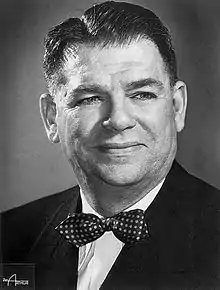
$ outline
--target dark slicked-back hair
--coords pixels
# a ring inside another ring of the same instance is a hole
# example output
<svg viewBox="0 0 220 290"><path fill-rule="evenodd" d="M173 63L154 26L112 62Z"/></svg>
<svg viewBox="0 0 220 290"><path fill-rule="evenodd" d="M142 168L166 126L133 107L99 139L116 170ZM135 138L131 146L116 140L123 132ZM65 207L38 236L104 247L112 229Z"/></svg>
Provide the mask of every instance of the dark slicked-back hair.
<svg viewBox="0 0 220 290"><path fill-rule="evenodd" d="M88 9L81 18L70 18L50 30L45 40L45 53L43 66L46 80L50 88L52 84L56 84L63 79L61 71L69 54L76 54L80 45L86 45L91 47L98 46L101 48L112 46L124 46L128 45L133 41L137 41L141 39L146 39L151 41L157 46L165 64L165 67L170 77L170 84L174 85L177 80L177 69L175 53L172 44L170 35L168 30L157 16L151 11L140 6L123 2L108 1L103 3L95 5Z"/></svg>

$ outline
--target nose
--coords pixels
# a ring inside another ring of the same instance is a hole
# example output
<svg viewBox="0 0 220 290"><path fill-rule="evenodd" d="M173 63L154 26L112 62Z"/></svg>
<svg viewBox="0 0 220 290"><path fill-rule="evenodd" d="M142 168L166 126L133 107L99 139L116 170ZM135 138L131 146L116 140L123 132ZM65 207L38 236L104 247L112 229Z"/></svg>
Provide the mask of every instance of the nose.
<svg viewBox="0 0 220 290"><path fill-rule="evenodd" d="M111 99L109 104L109 108L107 114L107 119L106 117L102 124L104 128L115 131L123 131L127 129L132 128L135 126L136 122L134 117L133 117L131 105L129 103L129 99L121 94L120 95L118 94L119 95L114 95Z"/></svg>

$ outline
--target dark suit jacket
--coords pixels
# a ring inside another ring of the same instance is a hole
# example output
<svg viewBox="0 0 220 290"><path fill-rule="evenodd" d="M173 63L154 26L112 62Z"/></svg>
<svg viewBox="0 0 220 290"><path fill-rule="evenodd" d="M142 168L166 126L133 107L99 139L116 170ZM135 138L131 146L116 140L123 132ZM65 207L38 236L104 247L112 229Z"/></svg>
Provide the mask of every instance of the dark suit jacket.
<svg viewBox="0 0 220 290"><path fill-rule="evenodd" d="M187 173L181 166L174 162L172 167L159 193L146 212L146 218L149 228L150 238L145 242L130 246L124 246L116 261L101 288L102 290L111 289L170 289L220 289L220 192L216 189ZM78 257L78 249L65 240L54 228L67 216L69 212L80 211L79 187L78 186L65 191L30 203L2 214L2 242L3 262L28 262L36 264L36 283L37 289L76 289Z"/></svg>

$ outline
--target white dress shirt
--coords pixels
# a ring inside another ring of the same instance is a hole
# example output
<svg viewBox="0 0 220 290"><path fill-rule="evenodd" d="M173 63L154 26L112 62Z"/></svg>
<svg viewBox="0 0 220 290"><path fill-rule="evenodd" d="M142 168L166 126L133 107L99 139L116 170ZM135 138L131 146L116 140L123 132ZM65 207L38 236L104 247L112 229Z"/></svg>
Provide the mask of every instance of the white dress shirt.
<svg viewBox="0 0 220 290"><path fill-rule="evenodd" d="M104 281L124 245L124 243L119 240L114 236L113 232L105 232L100 238L93 242L89 243L84 246L80 247L79 252L78 277L77 286L77 290L98 290ZM125 210L126 211L136 209L141 209L145 211L153 201L160 189L165 179L163 179L160 183L138 202ZM95 212L87 202L82 191L80 191L81 196L82 200L82 213L91 213L101 217L97 212Z"/></svg>

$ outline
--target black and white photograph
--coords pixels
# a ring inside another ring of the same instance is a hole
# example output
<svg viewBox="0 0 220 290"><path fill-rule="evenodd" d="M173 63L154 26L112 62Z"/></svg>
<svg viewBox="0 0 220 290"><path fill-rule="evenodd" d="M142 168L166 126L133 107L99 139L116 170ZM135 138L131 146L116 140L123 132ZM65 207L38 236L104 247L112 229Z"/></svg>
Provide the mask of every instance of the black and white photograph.
<svg viewBox="0 0 220 290"><path fill-rule="evenodd" d="M125 1L53 0L2 0L0 4L1 50L0 58L1 74L1 149L0 241L0 289L63 290L220 290L220 97L219 93L220 73L220 2L215 0L129 0Z"/></svg>

